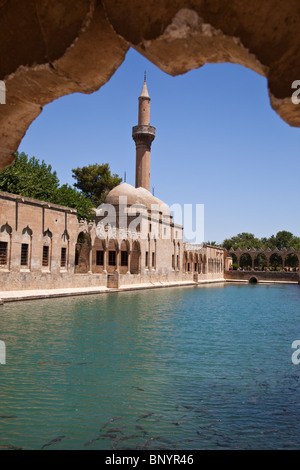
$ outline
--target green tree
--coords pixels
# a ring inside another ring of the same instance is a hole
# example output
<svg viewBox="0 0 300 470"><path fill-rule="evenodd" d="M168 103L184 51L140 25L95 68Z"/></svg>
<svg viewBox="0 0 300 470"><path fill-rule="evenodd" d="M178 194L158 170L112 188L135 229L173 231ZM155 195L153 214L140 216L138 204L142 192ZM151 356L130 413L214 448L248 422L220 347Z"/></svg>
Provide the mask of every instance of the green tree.
<svg viewBox="0 0 300 470"><path fill-rule="evenodd" d="M109 191L121 183L122 179L116 174L112 175L108 164L93 164L79 168L73 169L73 176L76 180L75 187L83 192L93 203L97 208L102 203L103 203Z"/></svg>
<svg viewBox="0 0 300 470"><path fill-rule="evenodd" d="M16 158L14 164L0 172L0 190L11 193L20 195L25 197L29 197L45 201L49 201L60 184L56 172L52 170L51 165L47 165L44 161L40 162L37 158L33 157L29 158L24 152L20 153L16 152Z"/></svg>
<svg viewBox="0 0 300 470"><path fill-rule="evenodd" d="M95 214L94 206L92 202L82 193L75 188L72 187L67 184L64 184L57 189L54 193L51 199L51 202L57 204L76 209L78 219L86 219L88 222L94 218Z"/></svg>
<svg viewBox="0 0 300 470"><path fill-rule="evenodd" d="M95 215L93 209L94 205L86 195L74 188L66 184L59 186L59 180L55 171L52 171L51 165L47 165L44 161L40 162L35 156L30 158L23 151L20 155L17 151L14 164L4 170L0 171L0 190L3 191L52 203L76 209L78 219L84 218L90 221Z"/></svg>
<svg viewBox="0 0 300 470"><path fill-rule="evenodd" d="M222 245L225 249L230 250L230 248L236 249L238 248L245 249L249 249L253 248L257 249L261 248L261 241L257 238L253 234L244 232L242 233L241 233L236 236L230 238L223 241Z"/></svg>
<svg viewBox="0 0 300 470"><path fill-rule="evenodd" d="M293 248L297 238L291 232L285 231L281 231L276 234L276 236L272 235L268 240L268 246L272 249L277 248L280 250L284 248L289 249L289 248Z"/></svg>

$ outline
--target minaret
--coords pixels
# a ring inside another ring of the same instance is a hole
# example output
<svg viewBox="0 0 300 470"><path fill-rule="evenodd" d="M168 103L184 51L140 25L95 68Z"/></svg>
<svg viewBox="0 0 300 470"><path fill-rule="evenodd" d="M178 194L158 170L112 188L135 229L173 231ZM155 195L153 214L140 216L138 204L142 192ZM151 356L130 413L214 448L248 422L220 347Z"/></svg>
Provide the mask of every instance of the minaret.
<svg viewBox="0 0 300 470"><path fill-rule="evenodd" d="M155 127L150 126L150 102L151 100L148 93L146 81L146 74L145 72L144 83L141 94L139 97L138 125L133 127L132 132L132 136L136 144L136 188L142 187L150 191L150 163L151 145L155 137Z"/></svg>

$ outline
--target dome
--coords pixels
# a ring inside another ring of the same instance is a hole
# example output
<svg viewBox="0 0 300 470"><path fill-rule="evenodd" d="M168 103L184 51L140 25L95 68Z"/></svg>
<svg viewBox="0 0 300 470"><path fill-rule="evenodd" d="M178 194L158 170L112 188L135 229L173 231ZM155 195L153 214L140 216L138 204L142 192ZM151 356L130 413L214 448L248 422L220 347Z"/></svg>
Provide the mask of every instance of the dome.
<svg viewBox="0 0 300 470"><path fill-rule="evenodd" d="M149 211L151 211L151 205L159 205L159 211L166 215L170 216L170 211L167 205L157 198L152 195L149 191L142 187L135 188L131 185L126 183L122 183L111 190L108 194L105 200L106 204L118 205L119 203L120 197L127 197L127 205L132 205L137 204L146 206Z"/></svg>

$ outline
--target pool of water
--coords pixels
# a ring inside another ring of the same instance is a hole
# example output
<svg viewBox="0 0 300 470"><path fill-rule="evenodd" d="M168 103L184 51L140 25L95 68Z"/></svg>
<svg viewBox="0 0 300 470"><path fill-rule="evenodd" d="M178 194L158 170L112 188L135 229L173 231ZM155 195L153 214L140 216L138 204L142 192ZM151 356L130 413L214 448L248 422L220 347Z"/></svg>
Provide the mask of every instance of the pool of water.
<svg viewBox="0 0 300 470"><path fill-rule="evenodd" d="M300 447L300 367L292 363L292 342L300 338L300 287L293 285L270 286L226 284L212 287L161 289L6 304L0 308L0 339L6 343L6 365L0 365L0 448L47 449L225 449L294 449Z"/></svg>

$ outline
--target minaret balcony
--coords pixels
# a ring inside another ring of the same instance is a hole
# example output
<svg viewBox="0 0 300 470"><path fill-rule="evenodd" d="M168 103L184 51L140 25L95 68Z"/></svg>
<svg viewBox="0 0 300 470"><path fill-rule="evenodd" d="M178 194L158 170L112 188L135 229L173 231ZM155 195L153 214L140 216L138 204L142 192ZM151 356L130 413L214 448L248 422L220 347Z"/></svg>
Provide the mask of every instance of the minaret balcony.
<svg viewBox="0 0 300 470"><path fill-rule="evenodd" d="M155 137L156 128L152 126L146 125L136 125L138 126L134 126L132 130L132 137L134 138L138 136L139 135L143 136L144 135L152 136L153 140Z"/></svg>

